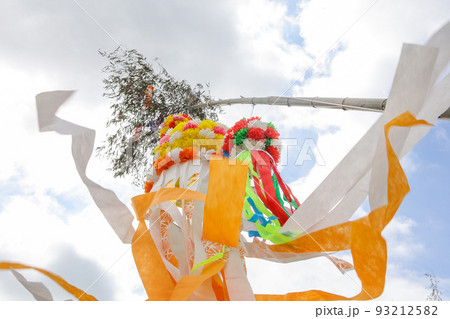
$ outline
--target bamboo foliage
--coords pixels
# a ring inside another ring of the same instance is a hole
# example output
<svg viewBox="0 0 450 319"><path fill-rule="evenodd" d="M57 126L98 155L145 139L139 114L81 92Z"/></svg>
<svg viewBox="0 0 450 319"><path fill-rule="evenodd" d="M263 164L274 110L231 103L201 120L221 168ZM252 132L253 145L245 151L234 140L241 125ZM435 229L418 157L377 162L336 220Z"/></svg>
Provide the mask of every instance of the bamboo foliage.
<svg viewBox="0 0 450 319"><path fill-rule="evenodd" d="M197 84L193 86L183 80L179 80L169 74L167 70L156 60L152 63L148 62L144 56L135 50L128 50L116 49L113 53L100 52L101 56L107 59L109 63L102 71L107 75L103 81L105 91L104 95L112 100L111 108L111 116L106 124L110 129L106 139L97 150L97 154L108 159L110 165L109 169L114 172L114 177L132 176L136 185L141 185L150 165L154 147L156 146L159 139L158 132L158 126L169 114L183 113L202 120L209 119L217 121L217 113L219 106L204 108L193 109L188 106L202 103L206 103L210 100L209 85ZM154 87L150 105L146 93L148 86Z"/></svg>

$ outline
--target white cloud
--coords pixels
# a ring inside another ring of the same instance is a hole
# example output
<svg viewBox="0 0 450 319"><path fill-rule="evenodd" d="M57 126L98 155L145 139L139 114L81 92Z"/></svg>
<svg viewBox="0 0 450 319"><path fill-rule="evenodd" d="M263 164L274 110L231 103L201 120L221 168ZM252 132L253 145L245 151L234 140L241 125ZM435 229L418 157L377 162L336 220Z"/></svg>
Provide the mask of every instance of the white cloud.
<svg viewBox="0 0 450 319"><path fill-rule="evenodd" d="M410 151L405 157L400 160L402 167L405 171L406 174L408 175L415 172L419 169L420 165L420 160L414 151Z"/></svg>
<svg viewBox="0 0 450 319"><path fill-rule="evenodd" d="M129 245L123 245L112 230L96 207L91 204L78 213L70 213L53 198L49 196L35 194L31 196L13 196L8 200L0 214L0 231L3 239L0 245L3 260L23 263L45 269L60 275L69 282L82 289L86 289L105 271L105 276L90 289L90 293L102 299L143 299L142 291L136 294L140 285L140 280L135 269ZM43 276L31 273L26 276L50 284L53 289L57 286ZM1 289L0 296L2 300L9 299L7 291ZM5 278L11 275L3 271L0 278ZM59 289L57 296L64 296Z"/></svg>
<svg viewBox="0 0 450 319"><path fill-rule="evenodd" d="M307 110L301 109L289 112L281 122L284 126L306 128L312 129L318 132L318 136L316 145L323 158L325 165L315 165L308 175L292 183L292 188L295 194L299 194L299 198L305 199L320 183L332 170L365 133L379 116L379 114L370 113L358 114L355 112L343 112L339 110Z"/></svg>
<svg viewBox="0 0 450 319"><path fill-rule="evenodd" d="M308 63L312 62L311 58L306 53L299 45L289 43L283 38L286 31L294 22L291 18L287 16L287 8L283 3L267 1L249 1L237 6L238 30L241 40L241 49L246 51L246 60L260 72L263 70L268 74L275 75L285 78L289 78L293 74L297 74L304 69Z"/></svg>
<svg viewBox="0 0 450 319"><path fill-rule="evenodd" d="M402 217L397 216L389 223L383 232L383 234L388 244L388 255L394 260L400 260L404 262L408 260L412 260L421 254L425 248L418 238L414 234L413 230L418 224L410 218L401 216Z"/></svg>
<svg viewBox="0 0 450 319"><path fill-rule="evenodd" d="M436 126L434 131L434 135L437 143L437 147L439 150L448 151L450 148L450 138L447 133L443 126Z"/></svg>
<svg viewBox="0 0 450 319"><path fill-rule="evenodd" d="M297 88L298 93L308 96L316 96L387 97L401 48L403 42L422 44L435 31L449 19L447 14L449 7L445 1L433 1L426 3L419 1L397 1L393 2L375 1L374 5L370 7L374 2L369 0L364 1L350 0L342 1L319 0L306 2L298 19L301 34L306 44L306 50L311 52L316 57L331 46L339 37L343 35L339 42L343 45L343 51L337 53L330 66L329 72L331 76L316 78ZM368 7L371 8L358 20Z"/></svg>
<svg viewBox="0 0 450 319"><path fill-rule="evenodd" d="M413 271L402 266L399 266L393 263L388 263L385 289L379 300L394 301L425 301L430 292L429 288L429 282L425 275L416 271Z"/></svg>
<svg viewBox="0 0 450 319"><path fill-rule="evenodd" d="M280 264L268 261L249 259L247 261L248 277L253 289L255 293L262 294L285 294L291 292L296 292L317 289L344 295L350 297L360 292L361 288L360 282L353 271L343 275L326 257L322 257L309 260L286 264Z"/></svg>

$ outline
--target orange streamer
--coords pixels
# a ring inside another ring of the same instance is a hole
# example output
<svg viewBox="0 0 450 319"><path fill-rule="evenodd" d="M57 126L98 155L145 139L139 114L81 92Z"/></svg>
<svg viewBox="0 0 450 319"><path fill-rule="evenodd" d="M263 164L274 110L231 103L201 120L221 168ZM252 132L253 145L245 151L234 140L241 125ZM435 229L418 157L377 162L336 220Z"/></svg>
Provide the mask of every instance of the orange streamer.
<svg viewBox="0 0 450 319"><path fill-rule="evenodd" d="M203 268L201 275L197 276L185 276L180 279L177 284L170 298L171 301L183 301L187 300L196 289L204 282L218 273L226 265L226 261L219 260L215 262L208 264Z"/></svg>
<svg viewBox="0 0 450 319"><path fill-rule="evenodd" d="M172 200L177 200L181 199L190 200L188 199L205 201L206 197L204 194L194 191L188 189L180 188L162 188L157 191L140 195L135 197L131 199L133 207L137 215L137 220L143 219L145 215L151 207L159 203Z"/></svg>
<svg viewBox="0 0 450 319"><path fill-rule="evenodd" d="M381 233L384 228L392 219L404 198L409 191L409 187L406 176L390 143L388 136L390 129L394 126L407 127L420 124L431 125L427 122L422 120L416 120L409 112L405 112L384 126L389 170L388 175L388 204L373 211L367 216L362 218L326 228L304 236L285 244L267 246L274 252L295 252L300 253L313 252L336 251L351 249L355 270L362 283L362 289L360 293L350 298L318 290L313 290L282 295L270 295L262 294L254 296L258 300L366 300L375 298L380 296L384 289L387 259L386 243Z"/></svg>
<svg viewBox="0 0 450 319"><path fill-rule="evenodd" d="M133 255L140 275L148 296L150 300L187 300L190 296L203 282L212 277L213 288L218 298L223 300L228 298L223 291L223 285L218 274L227 262L220 260L204 266L200 276L184 276L176 284L168 272L144 221L144 216L153 205L164 201L184 199L189 200L199 200L206 201L204 213L204 238L227 245L237 247L239 238L242 210L245 193L245 184L248 172L248 166L240 164L233 166L229 165L228 160L216 160L210 162L210 175L207 195L181 188L164 188L152 193L144 194L133 198L132 203L139 221L139 225L132 242ZM227 177L227 183L224 183L224 177Z"/></svg>
<svg viewBox="0 0 450 319"><path fill-rule="evenodd" d="M238 246L242 213L245 196L245 189L248 172L248 164L238 163L231 166L226 158L221 160L211 160L210 165L209 182L204 211L203 228L203 237L208 240L221 244L237 248Z"/></svg>
<svg viewBox="0 0 450 319"><path fill-rule="evenodd" d="M221 260L205 265L200 276L184 276L176 283L166 268L157 248L145 223L145 215L152 206L165 201L182 199L206 201L204 215L204 238L215 242L234 247L238 246L239 232L248 166L240 164L231 167L226 160L210 161L210 177L207 195L181 188L163 188L158 191L134 197L132 201L139 224L132 241L132 249L134 258L145 289L150 300L187 300L200 285L212 277L212 287L218 300L229 300L225 279L221 280L219 272L223 271L226 261ZM387 224L391 221L404 198L409 191L407 179L389 140L389 131L394 126L407 127L415 125L431 125L425 121L415 119L409 112L405 112L384 126L388 163L388 204L374 210L366 217L329 227L301 237L288 243L279 245L267 245L274 252L314 253L315 252L351 250L355 270L361 281L362 289L360 293L350 298L318 290L290 293L283 295L257 294L255 300L366 300L379 297L384 290L387 259L386 243L381 233ZM51 278L64 289L81 301L93 301L97 299L65 281L60 277L42 269L17 263L1 262L0 269L33 269Z"/></svg>
<svg viewBox="0 0 450 319"><path fill-rule="evenodd" d="M163 301L169 298L174 286L174 282L170 274L167 270L155 244L144 221L140 219L138 227L132 240L132 249L134 260L148 297L151 300Z"/></svg>
<svg viewBox="0 0 450 319"><path fill-rule="evenodd" d="M145 223L145 215L152 206L165 201L182 199L191 200L195 199L205 201L205 195L194 191L182 188L163 188L158 191L137 196L131 199L139 224L132 241L132 250L134 259L149 300L169 300L175 287L175 283L172 277L166 268L162 259Z"/></svg>
<svg viewBox="0 0 450 319"><path fill-rule="evenodd" d="M33 269L45 275L53 280L58 284L64 289L71 294L81 301L98 301L95 297L86 293L82 290L72 285L67 282L61 277L53 274L43 269L38 268L18 263L6 262L0 262L0 269L9 270L10 268L17 269Z"/></svg>
<svg viewBox="0 0 450 319"><path fill-rule="evenodd" d="M228 293L227 293L225 281L225 279L223 283L219 275L220 274L215 274L212 278L212 287L218 301L229 301ZM221 271L223 277L223 268Z"/></svg>

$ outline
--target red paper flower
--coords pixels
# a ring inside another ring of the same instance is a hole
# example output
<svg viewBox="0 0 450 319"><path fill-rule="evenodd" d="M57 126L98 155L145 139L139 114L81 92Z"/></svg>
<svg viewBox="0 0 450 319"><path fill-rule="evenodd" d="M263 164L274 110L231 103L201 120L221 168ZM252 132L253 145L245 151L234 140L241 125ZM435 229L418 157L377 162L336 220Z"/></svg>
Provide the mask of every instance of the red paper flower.
<svg viewBox="0 0 450 319"><path fill-rule="evenodd" d="M266 148L266 150L273 158L276 164L279 162L280 156L279 152L277 148L273 146L270 146Z"/></svg>
<svg viewBox="0 0 450 319"><path fill-rule="evenodd" d="M234 133L246 127L247 127L247 123L246 119L242 119L239 121L231 128Z"/></svg>
<svg viewBox="0 0 450 319"><path fill-rule="evenodd" d="M247 137L255 140L259 140L264 139L264 130L260 128L250 128L247 134Z"/></svg>
<svg viewBox="0 0 450 319"><path fill-rule="evenodd" d="M280 133L276 131L276 130L269 126L266 130L264 134L265 134L265 136L269 138L276 139L279 137Z"/></svg>
<svg viewBox="0 0 450 319"><path fill-rule="evenodd" d="M230 139L234 139L234 131L233 133L232 129L230 129L227 131L226 138Z"/></svg>
<svg viewBox="0 0 450 319"><path fill-rule="evenodd" d="M243 118L227 131L226 135L223 142L222 148L224 155L229 156L230 150L235 144L237 147L237 151L242 151L242 143L243 139L248 138L252 140L259 141L265 141L264 146L260 149L267 151L273 157L275 162L279 162L280 155L278 150L276 147L270 146L266 148L266 145L270 145L272 141L278 139L280 135L276 130L270 123L265 123L270 126L265 130L260 127L253 127L249 126L249 122L256 120L261 121L260 117L255 116L248 119Z"/></svg>
<svg viewBox="0 0 450 319"><path fill-rule="evenodd" d="M229 154L230 150L230 145L229 141L231 141L227 138L225 138L224 141L222 148L225 152Z"/></svg>

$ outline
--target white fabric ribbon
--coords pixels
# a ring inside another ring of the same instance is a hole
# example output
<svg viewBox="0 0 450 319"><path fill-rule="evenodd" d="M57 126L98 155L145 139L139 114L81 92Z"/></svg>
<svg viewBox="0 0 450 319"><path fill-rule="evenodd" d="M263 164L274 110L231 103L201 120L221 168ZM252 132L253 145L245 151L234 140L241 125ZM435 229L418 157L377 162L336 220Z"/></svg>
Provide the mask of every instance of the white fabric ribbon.
<svg viewBox="0 0 450 319"><path fill-rule="evenodd" d="M10 268L10 269L12 273L15 277L25 288L28 292L30 292L37 301L53 301L53 298L48 288L41 282L31 282L29 281L22 275L19 272L12 268Z"/></svg>
<svg viewBox="0 0 450 319"><path fill-rule="evenodd" d="M36 103L39 128L40 132L54 131L64 135L72 135L72 155L79 175L82 181L86 186L95 203L111 226L123 243L130 244L135 231L132 225L134 217L125 204L120 201L114 192L99 185L87 177L86 170L89 161L93 150L95 138L95 131L90 129L58 118L55 114L61 105L72 95L74 91L53 91L40 93L36 97Z"/></svg>
<svg viewBox="0 0 450 319"><path fill-rule="evenodd" d="M282 228L280 232L288 231L295 232L305 231L312 232L347 221L369 194L371 209L378 208L386 203L387 193L386 185L387 177L387 164L386 149L384 143L384 125L400 114L408 110L417 117L432 123L450 106L450 76L448 75L438 82L436 81L446 65L450 60L450 22L432 36L426 46L404 44L385 112L336 167L295 212ZM415 128L392 130L390 140L399 158L405 155L428 131L430 127L413 127Z"/></svg>

